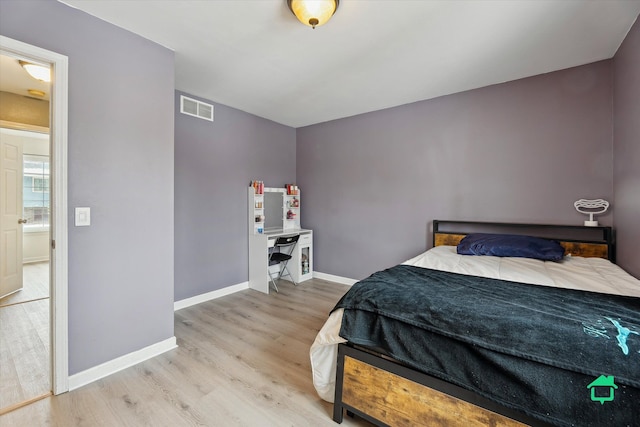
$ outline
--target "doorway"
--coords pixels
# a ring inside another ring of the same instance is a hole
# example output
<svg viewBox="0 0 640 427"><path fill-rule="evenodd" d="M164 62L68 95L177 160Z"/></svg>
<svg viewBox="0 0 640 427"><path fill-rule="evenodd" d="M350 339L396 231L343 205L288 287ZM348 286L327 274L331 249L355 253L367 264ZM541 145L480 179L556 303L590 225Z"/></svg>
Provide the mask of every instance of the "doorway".
<svg viewBox="0 0 640 427"><path fill-rule="evenodd" d="M0 55L10 57L15 61L20 60L48 66L51 72L49 119L50 127L48 157L28 149L27 156L21 155L21 174L14 174L31 183L33 193L43 193L49 188L49 208L42 206L29 206L28 212L21 211L20 224L48 220L50 229L44 234L49 259L36 256L29 259L35 262L20 270L28 278L33 276L33 281L48 282L49 295L24 299L30 301L8 305L3 310L22 308L35 321L41 322L36 333L44 347L49 346L49 354L44 364L48 369L45 394L32 396L9 407L9 410L53 393L58 394L68 391L68 372L67 253L67 120L68 60L65 56L0 35ZM0 127L27 130L33 130L17 121L0 119ZM28 352L19 352L22 341L17 339L15 352L19 357L30 358ZM38 303L45 308L41 310L30 310L29 304ZM50 175L48 183L43 173L48 167ZM4 408L0 408L0 414L8 409L2 401ZM29 173L27 177L22 173L26 168ZM14 361L16 357L12 352L11 356ZM42 174L37 173L38 166ZM29 267L38 267L31 271ZM42 264L36 266L37 260Z"/></svg>
<svg viewBox="0 0 640 427"><path fill-rule="evenodd" d="M51 394L50 319L50 302L49 223L50 201L49 134L0 127L0 179L2 183L0 195L0 223L3 234L0 238L3 254L0 260L2 274L0 278L0 413ZM1 91L0 100L5 111L15 106L10 103L16 95ZM4 73L11 58L0 55L0 72ZM32 100L46 105L45 112L48 119L48 100ZM7 88L2 80L0 89Z"/></svg>

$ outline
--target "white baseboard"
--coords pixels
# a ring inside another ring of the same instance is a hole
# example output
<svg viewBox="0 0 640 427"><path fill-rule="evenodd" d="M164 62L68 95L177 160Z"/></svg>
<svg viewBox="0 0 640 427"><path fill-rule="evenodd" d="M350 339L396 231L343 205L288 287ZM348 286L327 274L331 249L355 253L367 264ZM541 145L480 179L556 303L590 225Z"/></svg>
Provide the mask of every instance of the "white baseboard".
<svg viewBox="0 0 640 427"><path fill-rule="evenodd" d="M346 285L351 286L358 282L359 280L352 279L344 277L313 271L313 277L318 279L330 281Z"/></svg>
<svg viewBox="0 0 640 427"><path fill-rule="evenodd" d="M237 292L244 290L249 289L249 282L244 282L239 284L234 285L217 290L195 296L174 302L174 311L189 307L200 303L219 298Z"/></svg>
<svg viewBox="0 0 640 427"><path fill-rule="evenodd" d="M69 376L68 382L69 384L69 391L73 390L117 372L154 357L177 347L175 336L122 356L76 374Z"/></svg>

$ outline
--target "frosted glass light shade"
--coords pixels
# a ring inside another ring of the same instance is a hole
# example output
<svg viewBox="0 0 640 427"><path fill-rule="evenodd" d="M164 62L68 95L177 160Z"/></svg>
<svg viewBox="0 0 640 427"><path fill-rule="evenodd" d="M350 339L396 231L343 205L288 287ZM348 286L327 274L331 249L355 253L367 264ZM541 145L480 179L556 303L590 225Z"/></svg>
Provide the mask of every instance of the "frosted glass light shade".
<svg viewBox="0 0 640 427"><path fill-rule="evenodd" d="M50 68L42 65L34 64L23 61L19 61L20 65L25 69L30 76L36 79L47 83L51 82L51 75Z"/></svg>
<svg viewBox="0 0 640 427"><path fill-rule="evenodd" d="M317 26L325 24L333 15L337 9L340 0L287 0L290 9L298 19L302 23L313 28Z"/></svg>

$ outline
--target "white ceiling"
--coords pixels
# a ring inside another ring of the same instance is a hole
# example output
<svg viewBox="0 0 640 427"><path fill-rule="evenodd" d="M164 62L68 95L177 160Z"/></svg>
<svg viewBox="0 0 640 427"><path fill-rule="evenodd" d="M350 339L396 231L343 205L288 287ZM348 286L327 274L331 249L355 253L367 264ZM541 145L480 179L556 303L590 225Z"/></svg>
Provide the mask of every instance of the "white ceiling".
<svg viewBox="0 0 640 427"><path fill-rule="evenodd" d="M176 51L176 89L294 127L299 127L580 65L612 57L640 12L640 0L342 0L332 20L314 30L298 22L288 9L285 0L173 0L65 0L66 3L172 49Z"/></svg>
<svg viewBox="0 0 640 427"><path fill-rule="evenodd" d="M38 99L50 100L50 89L49 84L38 80L32 77L20 66L17 58L4 55L0 55L0 91L8 92ZM29 88L41 91L45 93L45 97L33 96L28 93Z"/></svg>

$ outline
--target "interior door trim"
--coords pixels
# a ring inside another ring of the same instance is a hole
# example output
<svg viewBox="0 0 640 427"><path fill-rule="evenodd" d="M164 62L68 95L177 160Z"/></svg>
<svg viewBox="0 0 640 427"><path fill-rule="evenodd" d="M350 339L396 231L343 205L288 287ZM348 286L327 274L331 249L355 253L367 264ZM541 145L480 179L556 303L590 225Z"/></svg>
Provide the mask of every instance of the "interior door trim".
<svg viewBox="0 0 640 427"><path fill-rule="evenodd" d="M52 178L51 193L51 238L55 245L55 249L51 248L50 269L51 309L51 332L52 358L51 381L53 393L57 395L69 390L68 345L68 218L67 195L68 186L67 173L68 115L68 57L63 55L0 35L0 51L4 54L16 57L21 57L51 64L52 76L50 109L51 167Z"/></svg>

